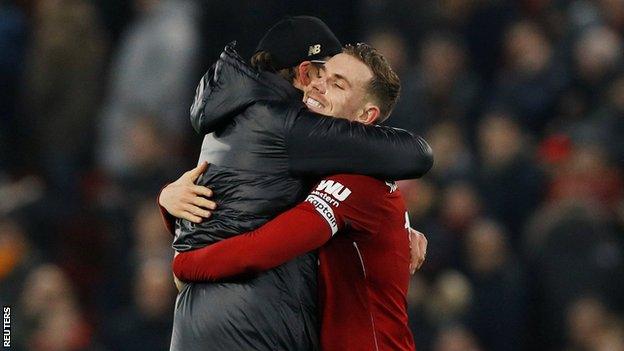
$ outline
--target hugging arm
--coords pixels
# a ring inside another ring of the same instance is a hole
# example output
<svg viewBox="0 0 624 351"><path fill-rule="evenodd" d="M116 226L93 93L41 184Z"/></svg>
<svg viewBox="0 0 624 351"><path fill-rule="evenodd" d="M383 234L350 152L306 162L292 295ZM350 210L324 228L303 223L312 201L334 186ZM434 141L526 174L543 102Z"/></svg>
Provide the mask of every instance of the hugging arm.
<svg viewBox="0 0 624 351"><path fill-rule="evenodd" d="M290 210L285 212L254 231L242 234L199 249L180 253L174 258L173 271L177 277L185 281L213 281L248 273L255 273L270 269L321 246L348 223L352 226L367 221L361 219L362 213L373 206L369 201L361 201L369 194L368 185L353 181L352 177L331 176L321 182L308 196L306 200ZM323 191L327 190L322 184L333 184L340 181L346 189L341 193L346 196L341 200L335 199L331 200L331 195Z"/></svg>
<svg viewBox="0 0 624 351"><path fill-rule="evenodd" d="M339 173L348 173L372 176L380 179L395 180L421 177L433 166L433 156L431 148L424 139L404 130L388 127L369 125L337 118L322 116L306 110L300 110L288 123L286 140L290 170L293 174L311 176L322 176Z"/></svg>
<svg viewBox="0 0 624 351"><path fill-rule="evenodd" d="M184 281L214 281L245 274L259 272L273 268L296 257L321 246L331 237L332 231L325 221L314 209L310 203L305 202L282 214L256 230L198 249L179 253L173 260L173 271L175 276Z"/></svg>
<svg viewBox="0 0 624 351"><path fill-rule="evenodd" d="M374 183L362 176L339 175L327 177L310 193L305 201L255 230L210 245L200 249L179 253L175 258L173 264L174 275L184 281L216 281L235 276L261 272L275 267L305 253L320 247L348 224L355 229L374 225L383 219L378 206L384 195ZM410 228L412 240L410 244L411 260L410 269L412 273L423 264L427 243L423 235ZM341 197L334 194L335 184L344 185Z"/></svg>

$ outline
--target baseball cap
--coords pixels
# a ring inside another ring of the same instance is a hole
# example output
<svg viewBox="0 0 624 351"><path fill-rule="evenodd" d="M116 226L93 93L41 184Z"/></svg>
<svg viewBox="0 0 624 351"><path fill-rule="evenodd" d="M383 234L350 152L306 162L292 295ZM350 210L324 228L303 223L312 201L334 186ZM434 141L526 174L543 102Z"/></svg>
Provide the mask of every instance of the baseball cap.
<svg viewBox="0 0 624 351"><path fill-rule="evenodd" d="M324 63L325 57L332 56L342 52L342 46L340 42L334 34L324 22L318 18L310 16L295 16L293 17L288 17L280 21L268 30L256 48L255 52L264 51L270 53L275 63L275 69L282 69L295 66L304 61L310 61L320 63Z"/></svg>

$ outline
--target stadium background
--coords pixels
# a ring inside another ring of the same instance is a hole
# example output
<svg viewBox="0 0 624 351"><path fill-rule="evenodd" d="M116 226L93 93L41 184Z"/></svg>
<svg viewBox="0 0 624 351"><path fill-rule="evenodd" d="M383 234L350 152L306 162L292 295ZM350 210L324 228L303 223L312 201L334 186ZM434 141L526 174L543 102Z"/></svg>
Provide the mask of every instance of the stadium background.
<svg viewBox="0 0 624 351"><path fill-rule="evenodd" d="M401 183L414 227L426 233L430 242L426 265L413 279L409 300L412 325L419 351L537 350L624 351L624 210L622 173L624 164L624 73L623 66L624 2L619 0L579 1L543 0L452 0L430 1L392 0L307 1L73 0L1 0L0 5L0 303L12 306L12 342L14 350L166 350L169 341L175 292L170 274L171 243L155 206L158 189L195 164L201 138L193 133L186 115L195 84L228 41L236 39L247 56L266 29L286 14L310 14L322 17L344 42L367 41L385 54L402 79L403 95L389 123L425 135L435 151L436 165L422 181Z"/></svg>

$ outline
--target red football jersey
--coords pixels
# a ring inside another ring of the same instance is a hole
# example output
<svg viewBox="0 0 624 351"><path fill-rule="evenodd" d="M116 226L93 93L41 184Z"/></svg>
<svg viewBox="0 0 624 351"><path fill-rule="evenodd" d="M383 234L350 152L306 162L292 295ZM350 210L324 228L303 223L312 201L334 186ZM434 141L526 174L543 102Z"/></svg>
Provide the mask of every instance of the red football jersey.
<svg viewBox="0 0 624 351"><path fill-rule="evenodd" d="M410 278L409 269L410 256L405 204L399 191L393 183L386 183L370 177L354 175L339 175L330 177L320 182L307 199L327 221L330 226L336 228L331 216L335 216L338 223L344 223L345 228L337 232L330 241L319 250L319 300L322 311L321 342L323 350L413 350L415 346L408 322L406 296Z"/></svg>

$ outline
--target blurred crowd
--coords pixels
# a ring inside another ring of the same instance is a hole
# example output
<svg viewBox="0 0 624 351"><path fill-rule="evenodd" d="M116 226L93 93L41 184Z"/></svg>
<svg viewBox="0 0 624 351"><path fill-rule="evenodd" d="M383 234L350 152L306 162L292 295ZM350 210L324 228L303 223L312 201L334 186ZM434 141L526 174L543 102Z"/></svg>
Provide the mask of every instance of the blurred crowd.
<svg viewBox="0 0 624 351"><path fill-rule="evenodd" d="M384 53L402 79L402 96L388 123L425 136L435 150L435 167L421 180L400 182L413 227L425 233L430 241L425 267L413 277L409 297L410 321L419 351L624 351L624 31L624 1L618 0L362 0L328 1L72 0L0 0L0 303L12 306L12 345L15 350L52 351L104 350L167 350L176 292L171 277L172 240L162 224L155 200L161 187L195 165L202 136L194 135L187 116L196 82L230 40L237 40L241 53L248 56L266 29L286 14L311 14L324 19L343 42L366 41Z"/></svg>

